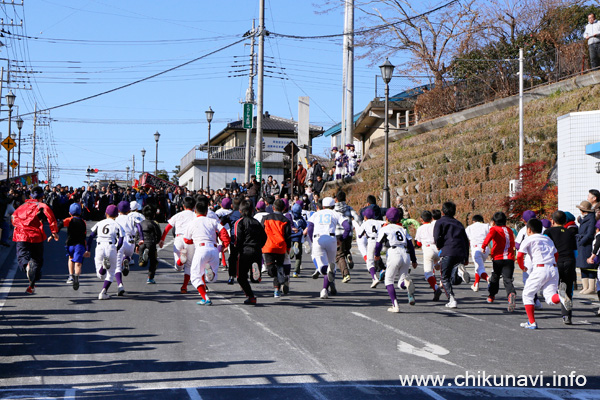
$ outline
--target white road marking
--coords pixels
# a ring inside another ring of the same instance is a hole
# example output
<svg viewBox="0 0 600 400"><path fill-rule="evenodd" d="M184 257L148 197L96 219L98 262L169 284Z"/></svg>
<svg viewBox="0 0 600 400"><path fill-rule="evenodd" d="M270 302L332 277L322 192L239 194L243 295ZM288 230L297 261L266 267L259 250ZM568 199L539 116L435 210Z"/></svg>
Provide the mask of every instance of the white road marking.
<svg viewBox="0 0 600 400"><path fill-rule="evenodd" d="M12 287L13 281L14 281L14 277L18 268L16 259L7 273L7 275L0 288L0 312L4 306L7 297Z"/></svg>
<svg viewBox="0 0 600 400"><path fill-rule="evenodd" d="M202 400L202 398L196 388L187 388L186 390L191 400Z"/></svg>
<svg viewBox="0 0 600 400"><path fill-rule="evenodd" d="M421 391L434 399L439 400L446 400L444 397L435 392L431 389L427 387L418 387L419 391L420 389Z"/></svg>
<svg viewBox="0 0 600 400"><path fill-rule="evenodd" d="M450 309L446 308L442 311L450 312L457 315L464 317L465 317L481 322L487 322L484 320L479 318L466 314Z"/></svg>
<svg viewBox="0 0 600 400"><path fill-rule="evenodd" d="M450 353L446 348L427 341L396 328L383 323L358 312L351 312L351 314L360 317L385 328L397 334L418 342L424 344L425 346L419 349L412 345L398 339L397 349L402 352L414 355L442 363L454 366L458 366L458 365L439 357L447 355Z"/></svg>

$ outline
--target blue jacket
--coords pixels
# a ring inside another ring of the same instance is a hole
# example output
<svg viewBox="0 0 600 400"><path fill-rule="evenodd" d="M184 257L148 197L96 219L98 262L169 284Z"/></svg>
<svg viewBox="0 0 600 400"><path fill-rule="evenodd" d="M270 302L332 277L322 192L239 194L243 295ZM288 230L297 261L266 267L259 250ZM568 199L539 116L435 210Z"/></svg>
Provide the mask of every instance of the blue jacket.
<svg viewBox="0 0 600 400"><path fill-rule="evenodd" d="M595 224L596 222L594 213L589 213L582 219L578 233L576 236L577 248L577 253L576 266L580 268L589 268L594 269L597 267L593 264L588 264L587 259L592 253L592 244L595 234Z"/></svg>
<svg viewBox="0 0 600 400"><path fill-rule="evenodd" d="M469 256L469 241L464 227L461 222L452 217L444 216L435 223L434 230L434 239L437 247L440 251L442 257L446 256L459 257L467 261Z"/></svg>

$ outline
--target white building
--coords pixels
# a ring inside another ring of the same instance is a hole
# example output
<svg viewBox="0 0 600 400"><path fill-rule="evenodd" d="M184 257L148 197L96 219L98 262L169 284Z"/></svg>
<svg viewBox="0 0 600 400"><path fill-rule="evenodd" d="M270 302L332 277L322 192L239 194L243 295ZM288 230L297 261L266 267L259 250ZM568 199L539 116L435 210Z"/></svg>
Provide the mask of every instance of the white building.
<svg viewBox="0 0 600 400"><path fill-rule="evenodd" d="M600 111L591 111L587 112L576 112L557 117L558 136L557 141L558 187L558 208L563 211L569 211L577 217L581 212L575 207L587 198L589 189L600 189Z"/></svg>

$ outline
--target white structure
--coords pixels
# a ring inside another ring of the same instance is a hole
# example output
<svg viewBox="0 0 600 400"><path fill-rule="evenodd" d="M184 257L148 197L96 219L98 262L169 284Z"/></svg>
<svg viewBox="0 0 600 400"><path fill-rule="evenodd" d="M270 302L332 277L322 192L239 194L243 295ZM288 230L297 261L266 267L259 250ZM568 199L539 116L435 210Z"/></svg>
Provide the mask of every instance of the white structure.
<svg viewBox="0 0 600 400"><path fill-rule="evenodd" d="M576 112L557 117L558 136L557 142L558 186L558 208L563 211L569 211L577 217L581 213L576 207L581 201L586 200L590 189L600 189L600 111L592 111L588 112Z"/></svg>

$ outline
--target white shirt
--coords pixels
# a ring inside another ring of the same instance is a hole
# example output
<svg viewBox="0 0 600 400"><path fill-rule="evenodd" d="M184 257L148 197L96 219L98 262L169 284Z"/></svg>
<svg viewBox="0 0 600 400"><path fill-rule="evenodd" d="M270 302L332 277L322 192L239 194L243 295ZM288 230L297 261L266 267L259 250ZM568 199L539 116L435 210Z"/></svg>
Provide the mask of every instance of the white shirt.
<svg viewBox="0 0 600 400"><path fill-rule="evenodd" d="M330 209L324 209L318 211L311 216L308 221L314 225L313 235L327 235L334 234L338 224L341 224L343 218L341 214Z"/></svg>
<svg viewBox="0 0 600 400"><path fill-rule="evenodd" d="M265 216L269 215L269 213L267 212L259 212L254 215L254 217L255 219L262 224L262 222Z"/></svg>
<svg viewBox="0 0 600 400"><path fill-rule="evenodd" d="M600 42L600 38L596 37L592 37L592 36L600 34L600 21L596 20L593 24L588 23L586 26L584 33L584 38L589 40L588 41L588 45L591 44Z"/></svg>
<svg viewBox="0 0 600 400"><path fill-rule="evenodd" d="M210 218L214 219L215 221L220 222L220 218L217 216L215 212L210 209L209 209L207 213L207 217Z"/></svg>
<svg viewBox="0 0 600 400"><path fill-rule="evenodd" d="M364 234L370 240L376 240L378 236L378 233L382 226L384 222L380 220L370 219L366 219L362 224L357 232L358 237Z"/></svg>
<svg viewBox="0 0 600 400"><path fill-rule="evenodd" d="M134 224L142 223L140 222L146 219L145 218L141 213L140 213L136 211L133 211L128 214L128 215L130 218L134 220Z"/></svg>
<svg viewBox="0 0 600 400"><path fill-rule="evenodd" d="M488 224L483 223L479 222L475 222L467 227L465 230L470 242L470 247L481 247L482 244L486 237L489 232L490 228Z"/></svg>
<svg viewBox="0 0 600 400"><path fill-rule="evenodd" d="M402 248L406 249L408 240L412 239L410 235L403 226L394 224L389 224L383 227L378 231L377 241L383 244L382 242L387 239L387 241L391 248Z"/></svg>
<svg viewBox="0 0 600 400"><path fill-rule="evenodd" d="M98 222L92 229L92 232L97 234L97 243L108 243L116 246L120 237L124 237L125 235L122 227L113 219L108 218Z"/></svg>
<svg viewBox="0 0 600 400"><path fill-rule="evenodd" d="M435 242L433 232L435 223L427 223L420 226L416 231L415 240L420 243L424 246L430 245L435 245Z"/></svg>
<svg viewBox="0 0 600 400"><path fill-rule="evenodd" d="M115 220L122 228L125 234L125 238L129 240L135 237L136 233L136 223L133 219L129 217L129 214L119 214Z"/></svg>
<svg viewBox="0 0 600 400"><path fill-rule="evenodd" d="M218 234L224 227L219 222L212 218L204 216L198 216L187 225L184 235L184 239L193 240L195 246L199 246L203 243L206 245L217 245Z"/></svg>
<svg viewBox="0 0 600 400"><path fill-rule="evenodd" d="M556 261L554 255L557 251L552 240L547 236L540 234L532 234L534 235L527 236L521 245L518 253L524 253L531 256L533 265L543 264L546 265L554 265Z"/></svg>
<svg viewBox="0 0 600 400"><path fill-rule="evenodd" d="M186 232L187 226L197 217L194 211L186 209L174 215L167 221L169 225L171 225L175 230L176 235L182 235Z"/></svg>

